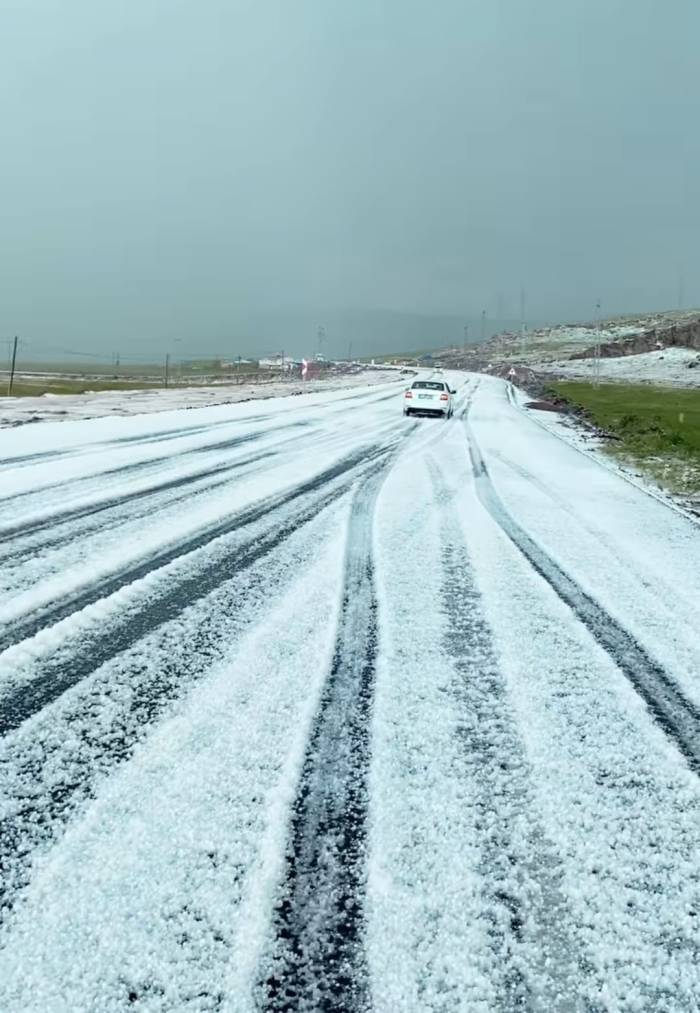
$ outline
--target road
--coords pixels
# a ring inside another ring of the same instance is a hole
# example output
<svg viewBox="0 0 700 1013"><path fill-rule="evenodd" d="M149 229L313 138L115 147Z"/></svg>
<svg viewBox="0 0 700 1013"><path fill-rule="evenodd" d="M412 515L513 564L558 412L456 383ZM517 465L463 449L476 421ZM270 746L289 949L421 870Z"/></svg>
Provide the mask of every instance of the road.
<svg viewBox="0 0 700 1013"><path fill-rule="evenodd" d="M0 1009L5 1013L101 1011L514 1011L688 1011L700 1004L700 530L692 522L565 442L520 408L502 381L456 373L457 410L452 421L404 419L397 385L128 418L22 427L3 434L0 446L0 872Z"/></svg>

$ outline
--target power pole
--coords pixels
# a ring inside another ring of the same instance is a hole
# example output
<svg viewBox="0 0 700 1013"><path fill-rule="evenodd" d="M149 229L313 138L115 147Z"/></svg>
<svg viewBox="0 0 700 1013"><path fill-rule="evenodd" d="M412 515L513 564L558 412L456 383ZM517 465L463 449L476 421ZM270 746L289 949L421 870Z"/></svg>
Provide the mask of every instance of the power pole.
<svg viewBox="0 0 700 1013"><path fill-rule="evenodd" d="M325 346L326 336L325 328L319 325L317 333L317 353L318 355L322 354L323 348L324 344Z"/></svg>
<svg viewBox="0 0 700 1013"><path fill-rule="evenodd" d="M524 288L521 285L520 298L520 336L522 348L520 352L524 351L525 337L525 332L526 328L525 321L526 295Z"/></svg>
<svg viewBox="0 0 700 1013"><path fill-rule="evenodd" d="M486 310L484 309L481 314L481 342L483 343L485 339L486 321Z"/></svg>
<svg viewBox="0 0 700 1013"><path fill-rule="evenodd" d="M524 334L525 328L525 316L526 298L526 294L524 288L521 288L520 295L520 323L521 335Z"/></svg>
<svg viewBox="0 0 700 1013"><path fill-rule="evenodd" d="M468 345L468 341L469 325L465 324L463 329L464 337L464 350L466 353Z"/></svg>
<svg viewBox="0 0 700 1013"><path fill-rule="evenodd" d="M600 317L601 304L599 300L596 305L596 339L594 353L594 387L599 387L601 367L601 335L600 328L601 324Z"/></svg>
<svg viewBox="0 0 700 1013"><path fill-rule="evenodd" d="M13 349L12 354L10 374L8 386L8 397L12 393L16 361L16 357L18 342L18 337L15 335L13 342Z"/></svg>
<svg viewBox="0 0 700 1013"><path fill-rule="evenodd" d="M164 382L164 387L168 389L169 381L169 373L170 355L171 354L167 353L165 359Z"/></svg>
<svg viewBox="0 0 700 1013"><path fill-rule="evenodd" d="M352 348L353 344L352 339L349 343L348 348L348 361L351 362L352 360Z"/></svg>

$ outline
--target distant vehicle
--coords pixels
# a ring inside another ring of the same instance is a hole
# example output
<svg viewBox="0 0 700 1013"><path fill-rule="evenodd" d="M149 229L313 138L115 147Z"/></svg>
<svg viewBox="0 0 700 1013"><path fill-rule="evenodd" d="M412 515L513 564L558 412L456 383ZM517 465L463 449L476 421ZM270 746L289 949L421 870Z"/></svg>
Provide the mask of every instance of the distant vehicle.
<svg viewBox="0 0 700 1013"><path fill-rule="evenodd" d="M432 380L416 380L409 389L405 390L403 412L404 416L419 415L439 416L448 419L452 417L454 409L453 396L456 392L450 388L447 382Z"/></svg>

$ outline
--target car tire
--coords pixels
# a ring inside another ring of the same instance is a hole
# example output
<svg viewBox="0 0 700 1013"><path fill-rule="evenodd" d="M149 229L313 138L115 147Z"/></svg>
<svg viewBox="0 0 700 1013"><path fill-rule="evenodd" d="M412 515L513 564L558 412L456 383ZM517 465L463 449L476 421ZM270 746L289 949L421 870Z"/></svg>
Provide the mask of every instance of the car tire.
<svg viewBox="0 0 700 1013"><path fill-rule="evenodd" d="M412 410L405 408L403 410L403 415L407 417L410 416Z"/></svg>

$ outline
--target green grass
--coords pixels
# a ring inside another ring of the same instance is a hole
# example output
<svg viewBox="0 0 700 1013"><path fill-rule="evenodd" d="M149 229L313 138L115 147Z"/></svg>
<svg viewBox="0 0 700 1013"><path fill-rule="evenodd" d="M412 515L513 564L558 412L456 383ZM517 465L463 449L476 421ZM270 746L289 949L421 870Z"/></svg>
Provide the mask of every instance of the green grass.
<svg viewBox="0 0 700 1013"><path fill-rule="evenodd" d="M90 391L131 390L157 388L162 387L164 383L145 380L123 380L107 381L86 379L82 380L56 379L42 379L35 382L14 382L12 390L12 397L39 396L46 393L57 394L82 394ZM0 385L0 397L7 395L7 387L4 383Z"/></svg>
<svg viewBox="0 0 700 1013"><path fill-rule="evenodd" d="M16 397L39 396L46 393L75 395L91 391L123 391L162 388L164 384L164 369L162 365L130 365L106 368L100 365L74 367L64 363L32 363L19 365L11 394ZM225 368L209 361L200 360L186 363L171 363L169 378L169 387L192 387L218 380L236 384L278 378L277 373L261 370L249 363ZM1 375L0 380L0 397L7 396L7 375Z"/></svg>
<svg viewBox="0 0 700 1013"><path fill-rule="evenodd" d="M560 381L548 385L551 391L581 409L597 426L619 438L610 449L612 453L631 461L672 491L690 493L700 491L700 390L692 390L612 383L602 384L598 387L586 382Z"/></svg>
<svg viewBox="0 0 700 1013"><path fill-rule="evenodd" d="M164 362L144 363L123 363L118 366L104 362L83 360L76 361L46 360L32 360L18 359L16 366L16 372L39 372L74 377L89 376L107 378L120 378L137 377L149 375L162 375L164 368ZM3 364L0 368L6 370L7 366Z"/></svg>

